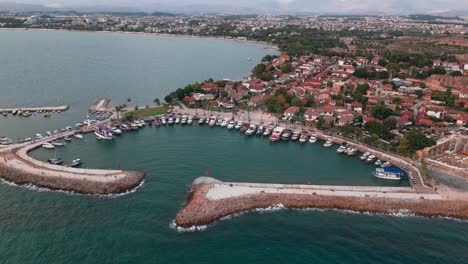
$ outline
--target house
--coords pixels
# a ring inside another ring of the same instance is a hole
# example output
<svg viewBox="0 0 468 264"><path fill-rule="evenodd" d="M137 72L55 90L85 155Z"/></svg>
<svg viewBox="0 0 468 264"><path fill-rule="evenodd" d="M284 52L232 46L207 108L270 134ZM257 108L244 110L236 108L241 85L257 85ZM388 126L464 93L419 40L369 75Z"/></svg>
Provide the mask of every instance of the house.
<svg viewBox="0 0 468 264"><path fill-rule="evenodd" d="M327 105L322 106L321 111L321 115L326 116L333 116L335 111L335 107L331 105L327 104Z"/></svg>
<svg viewBox="0 0 468 264"><path fill-rule="evenodd" d="M267 91L268 90L267 86L263 83L253 83L255 84L251 84L250 87L249 91L253 93L263 93Z"/></svg>
<svg viewBox="0 0 468 264"><path fill-rule="evenodd" d="M304 114L304 117L306 121L315 121L320 115L320 111L316 109L311 108L307 108L307 109Z"/></svg>
<svg viewBox="0 0 468 264"><path fill-rule="evenodd" d="M259 94L250 98L248 105L251 107L255 107L253 108L260 106L266 98L270 97L269 96L264 94Z"/></svg>
<svg viewBox="0 0 468 264"><path fill-rule="evenodd" d="M343 113L339 118L337 123L335 124L338 126L343 126L349 124L353 121L354 117L354 115L350 113Z"/></svg>
<svg viewBox="0 0 468 264"><path fill-rule="evenodd" d="M289 108L285 110L284 115L287 117L292 117L299 113L300 109L301 108L296 106L293 106L289 107Z"/></svg>
<svg viewBox="0 0 468 264"><path fill-rule="evenodd" d="M214 93L219 92L217 91L221 88L219 87L214 83L208 82L206 83L204 83L201 87L201 89L205 92L210 93Z"/></svg>
<svg viewBox="0 0 468 264"><path fill-rule="evenodd" d="M399 127L403 127L411 125L413 123L410 120L410 116L408 115L404 115L400 117L397 120L397 126Z"/></svg>
<svg viewBox="0 0 468 264"><path fill-rule="evenodd" d="M304 97L306 93L306 89L305 89L301 87L294 87L296 88L292 88L289 92L291 94L298 97Z"/></svg>
<svg viewBox="0 0 468 264"><path fill-rule="evenodd" d="M214 99L214 95L212 94L195 93L194 93L193 96L193 98L197 101L209 100L213 100Z"/></svg>

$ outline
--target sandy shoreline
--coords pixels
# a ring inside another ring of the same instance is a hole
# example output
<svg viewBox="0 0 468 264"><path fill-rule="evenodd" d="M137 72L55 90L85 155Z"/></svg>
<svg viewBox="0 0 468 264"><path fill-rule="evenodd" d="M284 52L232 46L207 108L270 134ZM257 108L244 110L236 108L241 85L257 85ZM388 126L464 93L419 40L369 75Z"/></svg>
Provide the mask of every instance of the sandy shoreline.
<svg viewBox="0 0 468 264"><path fill-rule="evenodd" d="M298 192L282 193L271 193L266 189L262 191L250 194L241 194L227 198L223 197L216 199L212 197L207 197L208 192L219 182L213 179L203 180L196 179L190 189L187 202L177 215L175 222L177 226L184 228L207 225L227 216L257 209L268 208L280 204L286 208L297 209L315 208L326 209L350 210L358 212L381 213L392 213L402 211L421 216L426 216L430 217L435 216L468 219L468 200L448 200L441 197L436 199L426 199L418 194L414 194L414 198L387 198L366 196L330 195L324 195L316 193L311 194ZM400 194L411 195L403 190L394 194ZM236 184L232 184L231 188L236 188Z"/></svg>

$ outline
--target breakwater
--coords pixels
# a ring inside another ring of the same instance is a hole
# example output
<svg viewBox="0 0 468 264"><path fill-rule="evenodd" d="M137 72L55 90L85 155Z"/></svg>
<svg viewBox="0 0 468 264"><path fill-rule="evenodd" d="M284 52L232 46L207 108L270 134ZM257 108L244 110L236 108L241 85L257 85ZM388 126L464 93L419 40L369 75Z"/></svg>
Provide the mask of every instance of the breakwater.
<svg viewBox="0 0 468 264"><path fill-rule="evenodd" d="M26 107L6 108L0 108L0 112L9 112L9 113L21 111L37 112L42 111L48 112L65 111L69 109L69 105L64 105L60 106L54 106L34 107Z"/></svg>
<svg viewBox="0 0 468 264"><path fill-rule="evenodd" d="M266 184L222 182L212 178L202 177L195 180L192 185L189 193L187 202L177 215L175 221L178 226L187 227L209 224L229 215L261 208L267 208L279 204L287 208L309 208L342 209L375 213L389 213L404 210L420 216L439 216L461 218L468 219L468 200L447 200L437 193L415 193L411 188L399 187L368 187L344 186L296 185Z"/></svg>

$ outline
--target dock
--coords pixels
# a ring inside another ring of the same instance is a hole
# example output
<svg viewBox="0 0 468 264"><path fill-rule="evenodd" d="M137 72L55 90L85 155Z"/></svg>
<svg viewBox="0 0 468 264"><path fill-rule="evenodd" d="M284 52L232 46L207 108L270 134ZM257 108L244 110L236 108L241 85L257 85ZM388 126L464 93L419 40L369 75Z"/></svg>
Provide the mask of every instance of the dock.
<svg viewBox="0 0 468 264"><path fill-rule="evenodd" d="M101 98L97 100L96 101L94 104L90 106L89 110L93 112L107 112L112 110L109 108L109 104L111 101L111 99L107 98Z"/></svg>
<svg viewBox="0 0 468 264"><path fill-rule="evenodd" d="M450 217L464 219L468 219L468 200L449 199L438 193L415 193L413 189L409 187L348 186L318 185L274 184L224 182L208 177L201 177L194 180L190 188L187 202L177 215L175 221L178 227L187 228L207 225L230 215L261 209L275 208L306 209L310 208L319 209L348 210L359 212L385 214L396 214L405 213L410 215Z"/></svg>
<svg viewBox="0 0 468 264"><path fill-rule="evenodd" d="M42 111L43 112L50 112L65 111L69 109L69 105L62 105L60 106L54 106L34 107L26 107L6 108L0 108L0 112L7 112L9 113L21 111L38 112Z"/></svg>

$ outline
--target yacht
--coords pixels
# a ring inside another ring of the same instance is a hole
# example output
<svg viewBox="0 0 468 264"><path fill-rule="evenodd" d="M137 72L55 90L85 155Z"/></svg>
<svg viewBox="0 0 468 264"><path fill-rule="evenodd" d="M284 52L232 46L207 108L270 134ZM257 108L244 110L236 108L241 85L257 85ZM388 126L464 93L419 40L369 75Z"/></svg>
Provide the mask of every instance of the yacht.
<svg viewBox="0 0 468 264"><path fill-rule="evenodd" d="M386 162L380 165L382 168L386 168L391 166L391 163L390 162Z"/></svg>
<svg viewBox="0 0 468 264"><path fill-rule="evenodd" d="M309 140L309 136L307 131L302 131L300 136L299 141L300 143L304 143L308 141Z"/></svg>
<svg viewBox="0 0 468 264"><path fill-rule="evenodd" d="M289 140L291 138L292 132L291 130L287 129L285 129L281 135L281 139L284 140Z"/></svg>
<svg viewBox="0 0 468 264"><path fill-rule="evenodd" d="M366 158L366 162L370 162L369 163L374 161L376 157L373 155L369 155L367 159Z"/></svg>
<svg viewBox="0 0 468 264"><path fill-rule="evenodd" d="M299 139L300 135L300 132L298 131L294 131L292 134L291 140L295 141Z"/></svg>
<svg viewBox="0 0 468 264"><path fill-rule="evenodd" d="M71 142L72 141L71 137L67 136L63 138L65 139L64 140L67 142Z"/></svg>
<svg viewBox="0 0 468 264"><path fill-rule="evenodd" d="M211 127L215 126L216 124L216 117L214 116L210 118L208 125Z"/></svg>
<svg viewBox="0 0 468 264"><path fill-rule="evenodd" d="M240 127L240 132L243 133L244 133L249 129L250 125L247 123L243 123L241 129Z"/></svg>
<svg viewBox="0 0 468 264"><path fill-rule="evenodd" d="M187 120L187 125L192 125L193 121L193 117L191 116L189 116Z"/></svg>
<svg viewBox="0 0 468 264"><path fill-rule="evenodd" d="M242 122L240 121L238 121L235 126L234 128L237 130L239 130L242 126Z"/></svg>
<svg viewBox="0 0 468 264"><path fill-rule="evenodd" d="M121 135L122 134L122 130L117 127L112 127L111 129L113 134L117 135Z"/></svg>
<svg viewBox="0 0 468 264"><path fill-rule="evenodd" d="M233 120L229 121L229 122L227 126L227 129L233 129L235 127L236 123L234 120Z"/></svg>
<svg viewBox="0 0 468 264"><path fill-rule="evenodd" d="M360 155L360 160L366 160L370 154L369 152L365 152L361 157Z"/></svg>
<svg viewBox="0 0 468 264"><path fill-rule="evenodd" d="M309 140L309 143L313 144L317 142L317 140L318 140L316 136L311 136Z"/></svg>
<svg viewBox="0 0 468 264"><path fill-rule="evenodd" d="M217 126L221 126L222 122L223 124L223 119L222 118L218 118L216 121L215 125Z"/></svg>
<svg viewBox="0 0 468 264"><path fill-rule="evenodd" d="M390 180L400 180L404 178L405 177L403 172L401 169L395 168L376 168L375 173L374 171L374 176L378 178Z"/></svg>
<svg viewBox="0 0 468 264"><path fill-rule="evenodd" d="M205 123L205 119L206 118L202 117L198 120L198 124L200 125L203 125Z"/></svg>
<svg viewBox="0 0 468 264"><path fill-rule="evenodd" d="M383 165L382 164L382 161L379 159L377 159L374 163L374 165L379 166Z"/></svg>
<svg viewBox="0 0 468 264"><path fill-rule="evenodd" d="M95 129L94 133L98 139L108 140L112 140L113 138L113 133L107 128L103 126L99 126Z"/></svg>
<svg viewBox="0 0 468 264"><path fill-rule="evenodd" d="M249 136L254 135L256 133L257 129L257 125L253 124L252 125L251 124L247 130L246 130L245 134Z"/></svg>
<svg viewBox="0 0 468 264"><path fill-rule="evenodd" d="M62 140L58 139L51 142L51 144L53 144L55 146L65 146L66 143L65 140Z"/></svg>
<svg viewBox="0 0 468 264"><path fill-rule="evenodd" d="M176 117L175 120L175 124L180 124L181 120L181 118L180 117Z"/></svg>
<svg viewBox="0 0 468 264"><path fill-rule="evenodd" d="M345 152L346 151L346 147L342 145L337 149L337 153L341 153L340 154Z"/></svg>
<svg viewBox="0 0 468 264"><path fill-rule="evenodd" d="M333 141L329 139L329 140L326 141L323 146L327 148L332 147L334 145Z"/></svg>
<svg viewBox="0 0 468 264"><path fill-rule="evenodd" d="M268 127L267 127L263 133L262 136L270 136L272 132L272 128Z"/></svg>
<svg viewBox="0 0 468 264"><path fill-rule="evenodd" d="M270 137L270 141L274 141L273 142L280 140L282 134L285 129L286 128L281 127L278 127L274 128L272 132Z"/></svg>
<svg viewBox="0 0 468 264"><path fill-rule="evenodd" d="M166 125L167 123L166 117L164 116L162 116L161 119L161 123L162 125Z"/></svg>
<svg viewBox="0 0 468 264"><path fill-rule="evenodd" d="M81 159L77 158L78 159L75 159L71 162L70 167L77 167L81 165L82 163Z"/></svg>
<svg viewBox="0 0 468 264"><path fill-rule="evenodd" d="M358 150L357 148L352 148L351 150L347 152L347 155L350 156L355 156L357 154Z"/></svg>
<svg viewBox="0 0 468 264"><path fill-rule="evenodd" d="M48 142L47 142L43 144L42 143L42 147L46 149L53 149L56 147L54 145Z"/></svg>
<svg viewBox="0 0 468 264"><path fill-rule="evenodd" d="M224 119L221 124L220 126L223 127L227 127L227 126L229 122L225 119Z"/></svg>
<svg viewBox="0 0 468 264"><path fill-rule="evenodd" d="M256 135L262 135L264 133L265 127L263 126L259 126L257 130Z"/></svg>
<svg viewBox="0 0 468 264"><path fill-rule="evenodd" d="M63 160L60 158L51 158L53 159L48 159L48 163L55 165L59 165L63 163Z"/></svg>
<svg viewBox="0 0 468 264"><path fill-rule="evenodd" d="M180 124L181 122L181 125L183 125L187 124L187 116L185 115L183 116L182 116L181 120Z"/></svg>
<svg viewBox="0 0 468 264"><path fill-rule="evenodd" d="M78 133L73 135L75 136L74 137L79 139L83 139L83 135Z"/></svg>

